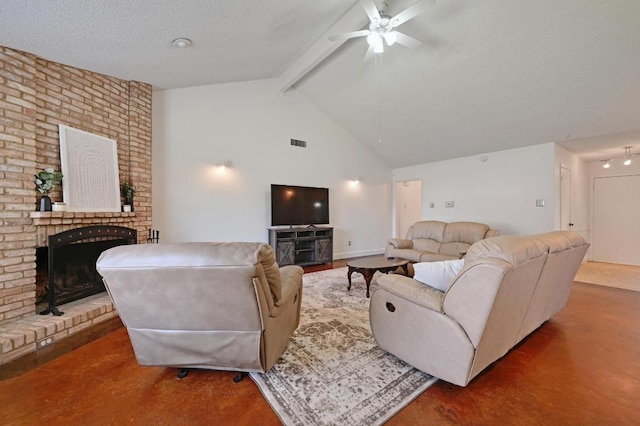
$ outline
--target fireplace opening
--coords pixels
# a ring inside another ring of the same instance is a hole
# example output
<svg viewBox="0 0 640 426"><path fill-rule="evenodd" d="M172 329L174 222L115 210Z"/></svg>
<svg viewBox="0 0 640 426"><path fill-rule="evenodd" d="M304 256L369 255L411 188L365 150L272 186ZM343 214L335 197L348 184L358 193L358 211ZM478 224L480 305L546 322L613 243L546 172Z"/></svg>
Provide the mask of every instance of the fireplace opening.
<svg viewBox="0 0 640 426"><path fill-rule="evenodd" d="M55 315L62 315L56 306L106 291L101 277L96 270L96 262L101 253L110 248L121 245L137 243L137 230L130 228L104 225L79 228L49 236L48 241L48 247L38 248L36 252L36 312L43 315L51 313Z"/></svg>

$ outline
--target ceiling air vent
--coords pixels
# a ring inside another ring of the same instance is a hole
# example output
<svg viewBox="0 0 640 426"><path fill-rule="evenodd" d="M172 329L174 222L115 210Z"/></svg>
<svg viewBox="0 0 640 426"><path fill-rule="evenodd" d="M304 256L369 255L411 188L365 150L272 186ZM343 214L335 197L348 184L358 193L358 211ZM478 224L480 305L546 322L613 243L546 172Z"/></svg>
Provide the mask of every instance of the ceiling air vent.
<svg viewBox="0 0 640 426"><path fill-rule="evenodd" d="M299 140L295 139L291 139L291 145L294 146L305 148L307 144L306 141Z"/></svg>

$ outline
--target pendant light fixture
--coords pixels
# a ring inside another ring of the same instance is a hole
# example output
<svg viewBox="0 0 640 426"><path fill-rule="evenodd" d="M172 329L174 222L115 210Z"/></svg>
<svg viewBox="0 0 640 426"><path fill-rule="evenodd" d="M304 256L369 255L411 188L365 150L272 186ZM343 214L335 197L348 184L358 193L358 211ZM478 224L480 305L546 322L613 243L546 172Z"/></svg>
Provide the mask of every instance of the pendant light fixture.
<svg viewBox="0 0 640 426"><path fill-rule="evenodd" d="M612 164L618 162L616 161L621 161L624 166L628 166L632 164L632 159L640 154L631 154L632 145L624 147L625 152L623 158L613 159L601 160L602 164L602 167L606 169L610 168Z"/></svg>
<svg viewBox="0 0 640 426"><path fill-rule="evenodd" d="M625 166L629 166L631 163L631 146L627 146L626 148L625 146L625 159L623 163Z"/></svg>

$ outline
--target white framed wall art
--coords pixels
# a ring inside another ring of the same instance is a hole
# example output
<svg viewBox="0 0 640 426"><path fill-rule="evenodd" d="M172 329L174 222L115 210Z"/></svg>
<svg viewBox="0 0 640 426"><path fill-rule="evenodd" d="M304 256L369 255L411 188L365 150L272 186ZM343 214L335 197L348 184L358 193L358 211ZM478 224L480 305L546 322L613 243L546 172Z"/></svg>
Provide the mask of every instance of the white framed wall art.
<svg viewBox="0 0 640 426"><path fill-rule="evenodd" d="M59 126L61 166L63 176L63 197L67 211L82 212L120 212L120 206L119 173L116 140L107 138L61 124Z"/></svg>

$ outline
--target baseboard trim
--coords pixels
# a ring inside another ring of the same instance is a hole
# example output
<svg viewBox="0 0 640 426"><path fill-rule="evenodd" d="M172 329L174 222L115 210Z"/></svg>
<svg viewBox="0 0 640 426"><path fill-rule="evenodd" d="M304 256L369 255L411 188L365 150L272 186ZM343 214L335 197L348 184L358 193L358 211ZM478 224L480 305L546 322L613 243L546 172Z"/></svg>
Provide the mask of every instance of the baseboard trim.
<svg viewBox="0 0 640 426"><path fill-rule="evenodd" d="M375 255L379 255L384 253L384 249L373 249L369 250L351 251L347 252L337 253L334 252L334 259L337 260L359 257Z"/></svg>

